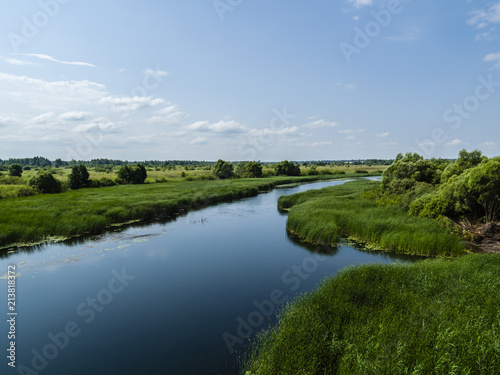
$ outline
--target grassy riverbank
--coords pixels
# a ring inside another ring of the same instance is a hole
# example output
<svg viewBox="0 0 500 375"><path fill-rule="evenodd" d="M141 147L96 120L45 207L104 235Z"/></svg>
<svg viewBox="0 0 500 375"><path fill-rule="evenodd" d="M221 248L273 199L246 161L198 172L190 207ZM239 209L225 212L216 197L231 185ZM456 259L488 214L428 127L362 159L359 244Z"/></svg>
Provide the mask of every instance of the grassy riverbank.
<svg viewBox="0 0 500 375"><path fill-rule="evenodd" d="M255 341L251 357L246 368L252 375L327 374L365 375L370 374L497 374L500 367L500 295L498 291L500 287L500 255L468 255L454 260L426 260L415 264L369 265L349 268L328 280L316 291L304 296L285 308L276 327L270 329Z"/></svg>
<svg viewBox="0 0 500 375"><path fill-rule="evenodd" d="M138 185L125 185L94 189L84 189L53 195L38 195L29 197L5 199L0 201L0 248L16 244L33 243L53 238L66 238L89 234L101 233L113 225L136 220L161 220L185 211L224 201L257 195L259 191L268 190L279 184L351 177L354 175L291 177L278 177L255 179L215 180L197 180L193 181L175 180L165 183Z"/></svg>
<svg viewBox="0 0 500 375"><path fill-rule="evenodd" d="M430 256L440 255L447 256L456 256L464 253L464 246L457 235L448 233L437 221L410 216L402 211L377 205L374 201L361 198L362 192L378 182L358 180L338 186L280 197L278 204L279 209L289 211L287 230L302 240L310 243L336 245L341 237L352 237L370 243L381 249L393 251L400 253L409 253Z"/></svg>

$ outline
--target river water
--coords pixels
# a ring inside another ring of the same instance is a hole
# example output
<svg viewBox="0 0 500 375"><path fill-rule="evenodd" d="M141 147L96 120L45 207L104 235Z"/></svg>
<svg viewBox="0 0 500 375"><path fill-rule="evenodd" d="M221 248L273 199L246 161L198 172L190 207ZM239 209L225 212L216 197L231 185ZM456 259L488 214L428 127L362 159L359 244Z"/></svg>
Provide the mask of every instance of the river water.
<svg viewBox="0 0 500 375"><path fill-rule="evenodd" d="M286 215L277 211L278 196L345 183L337 180L280 188L259 196L209 207L177 218L167 223L131 227L102 235L66 243L46 245L9 254L0 259L0 275L6 274L9 265L16 266L16 323L15 327L16 369L6 365L10 361L2 355L1 374L67 374L76 375L149 374L237 374L237 364L249 340L256 338L257 332L275 322L275 314L286 301L301 293L313 290L322 280L351 265L367 263L388 263L412 259L385 253L366 252L341 244L336 250L308 248L294 242L286 234ZM7 314L0 328L3 353L9 348ZM7 309L7 281L5 275L0 281L0 289Z"/></svg>

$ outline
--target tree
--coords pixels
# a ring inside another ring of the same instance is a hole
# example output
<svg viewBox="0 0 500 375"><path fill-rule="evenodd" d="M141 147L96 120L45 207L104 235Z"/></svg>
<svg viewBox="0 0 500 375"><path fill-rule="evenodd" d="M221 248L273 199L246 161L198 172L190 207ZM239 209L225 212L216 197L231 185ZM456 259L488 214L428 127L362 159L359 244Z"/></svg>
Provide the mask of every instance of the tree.
<svg viewBox="0 0 500 375"><path fill-rule="evenodd" d="M478 150L474 150L469 153L463 148L459 153L459 157L456 161L449 164L445 169L442 174L441 178L441 182L444 183L448 181L452 176L458 176L465 172L466 170L474 167L480 164L483 160L488 159Z"/></svg>
<svg viewBox="0 0 500 375"><path fill-rule="evenodd" d="M495 220L500 209L500 162L496 160L489 160L482 163L477 167L470 169L466 176L468 191L468 197L474 199L483 207L485 215L486 223Z"/></svg>
<svg viewBox="0 0 500 375"><path fill-rule="evenodd" d="M215 165L213 170L213 174L217 177L221 179L226 179L230 178L234 176L233 168L232 164L221 159L219 159Z"/></svg>
<svg viewBox="0 0 500 375"><path fill-rule="evenodd" d="M294 164L293 162L290 162L287 160L281 162L275 166L276 175L297 176L301 174L299 165Z"/></svg>
<svg viewBox="0 0 500 375"><path fill-rule="evenodd" d="M69 184L70 188L75 190L89 185L89 173L85 165L82 164L78 166L74 165L72 168L72 171L68 177Z"/></svg>
<svg viewBox="0 0 500 375"><path fill-rule="evenodd" d="M262 170L263 166L260 163L251 161L252 162L243 163L239 163L236 167L234 173L239 176L241 177L250 178L258 178L262 177L263 173Z"/></svg>
<svg viewBox="0 0 500 375"><path fill-rule="evenodd" d="M147 172L143 164L138 164L136 168L132 168L127 165L123 165L119 170L117 174L119 179L122 183L143 184L147 177Z"/></svg>
<svg viewBox="0 0 500 375"><path fill-rule="evenodd" d="M54 176L48 171L42 171L28 181L28 185L33 188L43 193L51 194L60 193L62 190L62 186L61 182L54 178Z"/></svg>
<svg viewBox="0 0 500 375"><path fill-rule="evenodd" d="M8 167L9 176L20 177L22 176L23 170L21 165L17 164L13 164Z"/></svg>
<svg viewBox="0 0 500 375"><path fill-rule="evenodd" d="M59 158L55 160L53 164L55 168L58 168L64 165L64 162Z"/></svg>

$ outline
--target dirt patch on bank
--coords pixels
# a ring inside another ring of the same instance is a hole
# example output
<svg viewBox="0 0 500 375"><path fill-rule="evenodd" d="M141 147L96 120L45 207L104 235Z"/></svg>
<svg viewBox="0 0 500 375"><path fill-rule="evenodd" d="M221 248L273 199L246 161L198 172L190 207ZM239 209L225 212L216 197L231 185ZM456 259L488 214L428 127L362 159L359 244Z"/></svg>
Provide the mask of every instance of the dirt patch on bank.
<svg viewBox="0 0 500 375"><path fill-rule="evenodd" d="M475 224L477 225L468 224L468 228L465 230L472 235L472 240L468 242L471 248L472 249L477 252L500 253L500 222L493 222L485 224Z"/></svg>

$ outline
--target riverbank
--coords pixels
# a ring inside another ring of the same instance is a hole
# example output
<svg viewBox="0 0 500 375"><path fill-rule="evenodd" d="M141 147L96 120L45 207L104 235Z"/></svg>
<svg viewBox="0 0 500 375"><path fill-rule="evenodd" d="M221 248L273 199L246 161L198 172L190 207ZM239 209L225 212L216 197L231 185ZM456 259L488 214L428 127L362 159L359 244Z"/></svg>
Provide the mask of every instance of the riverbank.
<svg viewBox="0 0 500 375"><path fill-rule="evenodd" d="M372 187L379 182L358 180L338 186L279 197L278 208L283 211L288 211L287 231L301 240L313 244L336 246L340 239L352 237L368 244L371 249L378 250L392 251L398 253L431 256L457 256L465 254L465 247L458 236L449 232L434 220L411 216L398 210L380 206L373 201L361 198L363 191Z"/></svg>
<svg viewBox="0 0 500 375"><path fill-rule="evenodd" d="M178 180L162 183L139 185L124 185L101 188L83 189L54 195L48 194L0 200L0 249L22 246L48 241L61 240L84 235L101 233L114 226L133 221L144 221L165 220L187 211L218 203L257 195L261 191L268 191L281 184L361 177L359 174L295 177L278 177L254 179L216 180Z"/></svg>
<svg viewBox="0 0 500 375"><path fill-rule="evenodd" d="M300 298L286 307L280 316L278 325L264 332L253 344L250 360L245 365L252 375L265 374L347 374L351 375L420 373L425 374L489 374L496 373L500 365L500 315L498 311L500 280L497 276L500 272L500 257L496 254L476 254L452 260L438 259L422 261L414 264L370 265L349 268L323 283L317 290Z"/></svg>

